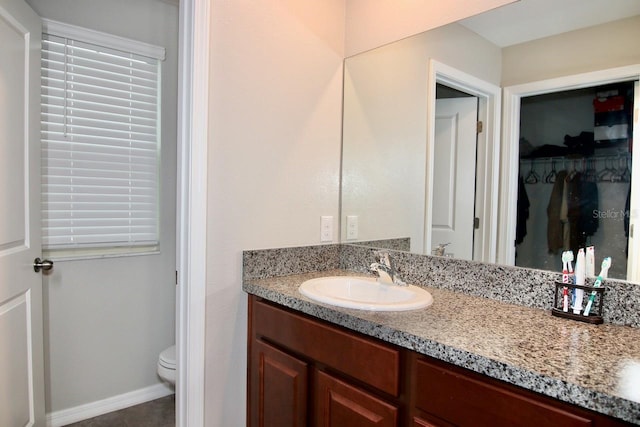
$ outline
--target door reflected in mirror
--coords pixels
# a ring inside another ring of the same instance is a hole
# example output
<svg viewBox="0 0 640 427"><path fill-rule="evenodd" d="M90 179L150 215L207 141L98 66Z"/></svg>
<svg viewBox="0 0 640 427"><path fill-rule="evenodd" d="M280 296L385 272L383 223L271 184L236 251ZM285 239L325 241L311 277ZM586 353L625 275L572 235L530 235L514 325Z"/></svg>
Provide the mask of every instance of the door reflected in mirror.
<svg viewBox="0 0 640 427"><path fill-rule="evenodd" d="M433 187L433 211L431 224L432 242L431 253L450 256L469 260L473 259L476 173L476 155L478 112L478 98L453 90L445 91L443 85L439 85L436 97ZM439 95L443 92L461 95L455 96ZM425 248L425 252L429 254L429 248Z"/></svg>

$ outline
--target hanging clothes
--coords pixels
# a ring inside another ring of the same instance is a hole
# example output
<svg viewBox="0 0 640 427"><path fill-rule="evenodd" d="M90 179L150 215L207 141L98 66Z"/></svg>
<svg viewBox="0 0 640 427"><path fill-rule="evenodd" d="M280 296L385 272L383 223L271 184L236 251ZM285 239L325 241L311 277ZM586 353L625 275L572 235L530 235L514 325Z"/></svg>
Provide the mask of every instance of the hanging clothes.
<svg viewBox="0 0 640 427"><path fill-rule="evenodd" d="M529 212L530 202L526 190L523 177L521 175L519 178L518 192L517 207L517 216L516 239L516 244L522 243L527 233L527 228L526 223L529 217Z"/></svg>
<svg viewBox="0 0 640 427"><path fill-rule="evenodd" d="M596 183L585 179L582 173L575 171L568 173L562 170L558 175L554 184L547 209L548 219L548 228L547 232L549 253L556 254L561 250L571 250L575 253L581 248L586 247L587 237L592 236L597 230L599 226L598 212L598 191Z"/></svg>
<svg viewBox="0 0 640 427"><path fill-rule="evenodd" d="M588 179L583 179L580 190L581 196L581 212L578 227L585 237L593 236L597 232L599 225L599 217L598 213L599 205L599 199L598 190L596 182Z"/></svg>
<svg viewBox="0 0 640 427"><path fill-rule="evenodd" d="M567 188L567 197L566 201L568 209L569 241L565 243L565 249L569 249L577 254L579 248L585 247L586 240L585 237L580 229L580 225L582 213L582 196L581 192L582 186L582 173L573 170L565 179L565 185Z"/></svg>
<svg viewBox="0 0 640 427"><path fill-rule="evenodd" d="M563 184L561 204L560 211L560 221L562 224L562 236L563 248L565 249L570 247L570 228L568 212L568 203L569 185L567 185L567 178L565 178L565 182Z"/></svg>
<svg viewBox="0 0 640 427"><path fill-rule="evenodd" d="M567 176L567 172L565 170L558 172L551 194L547 209L548 224L547 229L548 250L550 254L558 254L558 252L564 248L564 244L563 231L564 227L561 219L564 187L565 180Z"/></svg>
<svg viewBox="0 0 640 427"><path fill-rule="evenodd" d="M629 237L630 233L630 203L631 189L630 185L626 199L625 205L624 218L623 222L625 235L627 239L625 249L625 253L628 258Z"/></svg>

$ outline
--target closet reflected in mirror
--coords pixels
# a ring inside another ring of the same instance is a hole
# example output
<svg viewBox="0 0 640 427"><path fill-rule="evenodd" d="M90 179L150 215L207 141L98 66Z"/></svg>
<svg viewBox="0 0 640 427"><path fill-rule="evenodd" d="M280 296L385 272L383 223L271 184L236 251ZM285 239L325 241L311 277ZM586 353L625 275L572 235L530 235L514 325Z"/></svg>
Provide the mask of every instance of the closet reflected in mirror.
<svg viewBox="0 0 640 427"><path fill-rule="evenodd" d="M629 201L631 190L632 138L634 81L615 84L523 97L520 106L520 152L515 265L519 266L557 271L561 265L560 259L562 251L571 250L576 254L579 247L595 246L597 271L604 256L612 256L613 262L608 277L623 279L627 278L627 256L630 212Z"/></svg>

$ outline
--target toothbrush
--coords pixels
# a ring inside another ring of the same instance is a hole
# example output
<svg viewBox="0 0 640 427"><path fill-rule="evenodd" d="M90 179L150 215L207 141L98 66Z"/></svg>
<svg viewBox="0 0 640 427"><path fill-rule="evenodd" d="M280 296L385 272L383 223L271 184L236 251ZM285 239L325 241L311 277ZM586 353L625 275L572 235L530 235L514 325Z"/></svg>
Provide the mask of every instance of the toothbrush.
<svg viewBox="0 0 640 427"><path fill-rule="evenodd" d="M572 251L570 250L571 251L567 251L569 278L569 283L574 284L575 284L575 278L572 263L574 260L574 255Z"/></svg>
<svg viewBox="0 0 640 427"><path fill-rule="evenodd" d="M568 269L569 263L569 251L563 251L562 256L563 268L562 275L563 273L562 280L564 284L568 284L570 279L569 278L569 273ZM568 312L569 303L568 302L568 290L567 286L564 286L562 295L563 299L563 311Z"/></svg>
<svg viewBox="0 0 640 427"><path fill-rule="evenodd" d="M583 248L579 248L576 263L575 273L576 281L576 285L580 286L584 286L585 282L585 253ZM579 314L582 310L582 306L584 294L584 290L582 289L576 288L574 293L575 297L573 308L573 314Z"/></svg>
<svg viewBox="0 0 640 427"><path fill-rule="evenodd" d="M595 277L595 250L594 246L591 246L586 248L586 277Z"/></svg>
<svg viewBox="0 0 640 427"><path fill-rule="evenodd" d="M568 252L567 250L568 266L569 275L568 283L573 284L575 284L576 281L572 263L574 260L574 255L573 251L569 250ZM571 307L574 305L575 301L575 292L571 292L571 300L569 306Z"/></svg>
<svg viewBox="0 0 640 427"><path fill-rule="evenodd" d="M611 257L607 257L603 259L600 273L597 277L594 283L593 287L600 287L602 283L603 277L605 277L611 265ZM596 291L592 291L585 309L583 315L588 316L597 293Z"/></svg>

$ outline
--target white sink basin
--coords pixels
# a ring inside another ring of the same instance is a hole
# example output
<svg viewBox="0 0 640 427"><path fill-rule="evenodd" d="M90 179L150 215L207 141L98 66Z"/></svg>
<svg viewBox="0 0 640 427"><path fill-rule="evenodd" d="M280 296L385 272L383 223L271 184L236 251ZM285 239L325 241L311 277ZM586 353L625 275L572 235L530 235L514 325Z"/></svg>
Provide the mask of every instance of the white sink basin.
<svg viewBox="0 0 640 427"><path fill-rule="evenodd" d="M413 285L402 286L379 283L376 278L347 276L330 276L307 280L300 285L299 290L305 296L316 301L341 307L377 311L401 311L412 310L426 307L432 304L433 299L430 293L423 289Z"/></svg>

